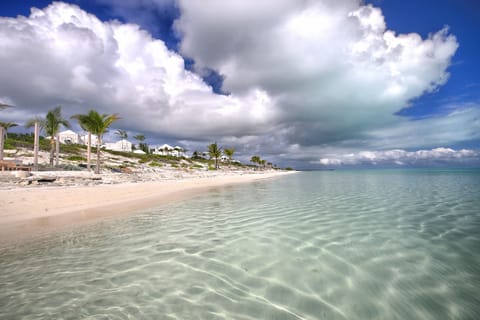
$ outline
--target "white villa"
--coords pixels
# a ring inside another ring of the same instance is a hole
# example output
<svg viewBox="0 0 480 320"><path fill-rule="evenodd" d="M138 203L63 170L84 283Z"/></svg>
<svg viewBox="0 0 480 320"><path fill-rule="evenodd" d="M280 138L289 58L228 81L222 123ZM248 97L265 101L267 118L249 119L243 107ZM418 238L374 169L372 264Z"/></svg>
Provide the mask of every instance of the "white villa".
<svg viewBox="0 0 480 320"><path fill-rule="evenodd" d="M184 157L185 155L185 149L181 147L177 146L173 147L167 144L165 144L161 146L153 147L151 150L153 154L168 156L180 157Z"/></svg>
<svg viewBox="0 0 480 320"><path fill-rule="evenodd" d="M80 136L81 143L80 141L79 143L81 144L88 145L88 134L87 134ZM96 135L92 134L91 137L91 145L93 146L98 146L97 139Z"/></svg>
<svg viewBox="0 0 480 320"><path fill-rule="evenodd" d="M129 141L125 139L123 139L121 140L116 142L110 143L105 143L103 146L108 150L118 151L125 152L131 152L133 144Z"/></svg>
<svg viewBox="0 0 480 320"><path fill-rule="evenodd" d="M82 135L76 133L71 130L66 130L58 133L60 143L67 144L79 144L88 145L88 134ZM186 156L186 151L183 147L177 146L173 147L167 144L163 144L165 145L150 148L150 151L154 154L167 156L182 157ZM114 142L103 143L102 145L105 149L109 150L125 152L131 152L133 148L133 143L125 139L123 139L118 141ZM98 144L96 135L91 135L91 146L97 146Z"/></svg>
<svg viewBox="0 0 480 320"><path fill-rule="evenodd" d="M59 139L60 143L67 144L83 144L83 142L81 139L80 135L70 130L65 130L67 131L60 132L59 135Z"/></svg>

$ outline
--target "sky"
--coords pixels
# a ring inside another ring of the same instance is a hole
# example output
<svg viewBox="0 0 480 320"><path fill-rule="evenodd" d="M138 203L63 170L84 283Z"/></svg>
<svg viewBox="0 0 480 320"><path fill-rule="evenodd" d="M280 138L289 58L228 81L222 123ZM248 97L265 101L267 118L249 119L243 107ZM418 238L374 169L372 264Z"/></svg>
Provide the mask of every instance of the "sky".
<svg viewBox="0 0 480 320"><path fill-rule="evenodd" d="M476 0L445 0L427 1L405 0L266 0L262 1L244 0L70 0L65 2L3 0L0 4L0 101L16 107L0 113L1 120L22 123L36 115L42 116L54 106L61 105L65 117L93 109L103 113L119 113L123 120L114 124L108 139L115 140L114 129L128 130L130 137L142 132L150 145L167 143L182 146L191 151L204 151L209 143L216 142L223 147L236 147L235 158L248 162L253 154L277 165L305 169L373 167L451 167L480 166L480 14L480 2Z"/></svg>

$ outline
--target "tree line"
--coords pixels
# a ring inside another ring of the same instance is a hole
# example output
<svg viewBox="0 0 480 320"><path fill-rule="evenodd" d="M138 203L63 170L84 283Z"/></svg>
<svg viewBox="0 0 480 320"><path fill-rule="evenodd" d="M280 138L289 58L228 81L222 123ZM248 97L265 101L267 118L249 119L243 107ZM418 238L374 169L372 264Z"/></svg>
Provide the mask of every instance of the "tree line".
<svg viewBox="0 0 480 320"><path fill-rule="evenodd" d="M46 117L36 117L27 121L25 125L28 128L34 128L34 170L38 170L39 135L42 131L50 137L50 151L49 162L50 166L59 164L59 153L60 149L59 138L60 127L71 128L71 124L62 114L61 106L57 106L47 112ZM97 138L95 174L99 174L100 170L101 146L104 135L115 121L121 119L119 114L101 114L92 109L85 114L76 114L70 117L70 119L75 119L83 130L88 133L87 140L87 169L91 170L91 154L92 134ZM208 145L208 152L210 160L214 160L214 169L219 169L219 160L224 154L230 163L233 159L235 151L235 147L226 148L220 147L216 142ZM18 126L18 124L11 122L0 122L0 160L3 160L4 141L8 130L13 127ZM142 134L138 134L132 137L137 140L139 149L148 153L148 145L144 142L146 137ZM265 167L265 164L272 166L273 165L256 155L251 157L250 162ZM115 133L122 141L128 137L127 131L118 129ZM10 106L0 103L0 110L10 107ZM199 157L197 150L193 154L193 158Z"/></svg>
<svg viewBox="0 0 480 320"><path fill-rule="evenodd" d="M25 125L28 128L34 128L34 169L38 171L39 136L42 131L50 137L50 153L49 162L52 167L54 163L55 158L58 166L59 158L59 133L61 127L71 128L70 122L62 114L61 106L49 110L44 118L40 117L33 118L27 121ZM101 158L100 146L104 135L113 122L121 119L117 113L113 114L101 114L97 111L92 109L85 114L76 114L70 117L78 121L80 127L88 133L87 156L87 167L90 171L91 163L91 136L95 135L97 139L97 145L96 152L97 156L95 170L96 175L100 173L100 156ZM11 122L0 122L0 160L3 160L3 155L4 139L8 129L19 125ZM0 109L11 107L0 103Z"/></svg>

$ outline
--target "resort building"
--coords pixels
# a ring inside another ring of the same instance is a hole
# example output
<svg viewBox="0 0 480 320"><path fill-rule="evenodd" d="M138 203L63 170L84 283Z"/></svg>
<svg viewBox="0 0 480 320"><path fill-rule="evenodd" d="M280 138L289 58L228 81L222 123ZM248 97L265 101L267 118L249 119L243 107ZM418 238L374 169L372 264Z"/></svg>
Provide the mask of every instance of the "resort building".
<svg viewBox="0 0 480 320"><path fill-rule="evenodd" d="M185 157L185 149L181 147L177 146L173 147L167 144L157 147L155 147L151 148L151 152L154 154L166 156L183 157Z"/></svg>
<svg viewBox="0 0 480 320"><path fill-rule="evenodd" d="M116 142L110 143L105 143L103 146L108 150L126 152L131 152L133 144L129 141L125 139L123 139L121 140Z"/></svg>
<svg viewBox="0 0 480 320"><path fill-rule="evenodd" d="M78 143L83 144L88 146L88 134L87 134L80 136L81 141ZM97 136L93 134L91 136L91 145L92 147L96 147L98 145L97 140Z"/></svg>
<svg viewBox="0 0 480 320"><path fill-rule="evenodd" d="M167 156L180 157L186 157L186 150L178 145L174 147L167 144L163 144L163 145L155 147L150 147L150 152L154 154ZM88 134L81 135L71 130L66 130L59 133L59 139L60 143L67 144L79 144L88 145ZM103 143L102 147L108 150L124 152L132 152L133 148L133 143L125 139L114 142ZM98 146L97 136L92 134L91 137L91 146L94 147ZM140 153L144 152L140 150L135 150L135 153ZM202 157L208 157L208 153L204 153ZM50 136L45 138L50 139Z"/></svg>
<svg viewBox="0 0 480 320"><path fill-rule="evenodd" d="M80 135L70 130L66 130L58 133L59 138L59 142L65 144L83 144L83 140L82 142L81 139Z"/></svg>

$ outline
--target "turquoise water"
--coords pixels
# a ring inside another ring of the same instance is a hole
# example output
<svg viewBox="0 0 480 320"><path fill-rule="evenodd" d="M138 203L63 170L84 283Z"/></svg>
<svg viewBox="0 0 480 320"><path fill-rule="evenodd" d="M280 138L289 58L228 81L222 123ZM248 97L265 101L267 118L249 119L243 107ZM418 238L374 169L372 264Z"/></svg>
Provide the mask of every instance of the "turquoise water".
<svg viewBox="0 0 480 320"><path fill-rule="evenodd" d="M309 172L248 184L213 189L202 196L124 217L111 219L69 231L37 237L34 241L0 248L0 319L480 319L480 170L429 170L385 171L355 171Z"/></svg>

